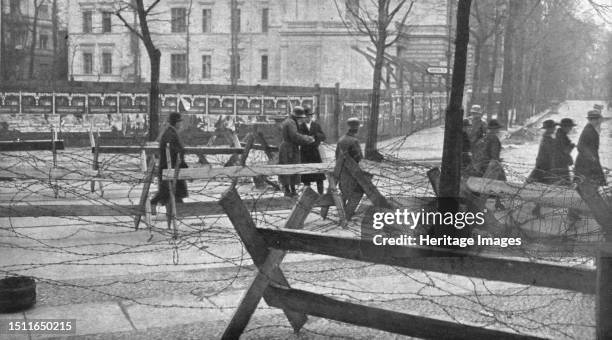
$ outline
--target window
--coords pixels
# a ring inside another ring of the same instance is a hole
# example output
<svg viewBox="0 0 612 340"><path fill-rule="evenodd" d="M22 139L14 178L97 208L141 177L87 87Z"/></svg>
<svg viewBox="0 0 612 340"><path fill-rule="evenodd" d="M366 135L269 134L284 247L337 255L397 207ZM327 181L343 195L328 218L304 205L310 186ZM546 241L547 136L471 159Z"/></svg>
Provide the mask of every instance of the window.
<svg viewBox="0 0 612 340"><path fill-rule="evenodd" d="M18 14L21 12L20 9L20 0L10 0L10 13L14 14Z"/></svg>
<svg viewBox="0 0 612 340"><path fill-rule="evenodd" d="M92 65L93 67L93 57L92 53L85 52L84 54L83 52L83 73L86 74L92 74L93 72Z"/></svg>
<svg viewBox="0 0 612 340"><path fill-rule="evenodd" d="M110 52L104 52L102 55L102 73L105 74L112 74L112 53Z"/></svg>
<svg viewBox="0 0 612 340"><path fill-rule="evenodd" d="M49 17L49 10L48 5L44 4L39 6L39 18L48 19Z"/></svg>
<svg viewBox="0 0 612 340"><path fill-rule="evenodd" d="M92 16L93 12L91 11L84 11L82 12L83 20L83 33L91 33L92 31Z"/></svg>
<svg viewBox="0 0 612 340"><path fill-rule="evenodd" d="M212 72L211 65L211 56L209 55L203 55L202 58L202 78L206 79L210 79L211 77L211 70Z"/></svg>
<svg viewBox="0 0 612 340"><path fill-rule="evenodd" d="M48 35L44 34L41 34L39 38L39 49L47 49L48 47Z"/></svg>
<svg viewBox="0 0 612 340"><path fill-rule="evenodd" d="M172 8L171 11L171 30L173 33L177 33L186 32L186 9L184 8Z"/></svg>
<svg viewBox="0 0 612 340"><path fill-rule="evenodd" d="M261 31L265 33L268 32L268 24L269 14L269 10L268 8L264 8L262 11L262 20L261 25L262 23Z"/></svg>
<svg viewBox="0 0 612 340"><path fill-rule="evenodd" d="M211 18L212 20L211 13L211 9L203 9L202 14L202 31L203 33L207 33L211 32Z"/></svg>
<svg viewBox="0 0 612 340"><path fill-rule="evenodd" d="M186 76L186 54L172 54L171 57L171 77L174 78L185 78Z"/></svg>
<svg viewBox="0 0 612 340"><path fill-rule="evenodd" d="M262 55L261 58L261 79L263 80L267 80L268 78L268 56L266 55Z"/></svg>
<svg viewBox="0 0 612 340"><path fill-rule="evenodd" d="M350 19L359 15L359 0L345 0L346 9L345 12L345 18Z"/></svg>
<svg viewBox="0 0 612 340"><path fill-rule="evenodd" d="M110 12L103 12L102 15L102 32L105 33L111 32L112 28L112 13Z"/></svg>

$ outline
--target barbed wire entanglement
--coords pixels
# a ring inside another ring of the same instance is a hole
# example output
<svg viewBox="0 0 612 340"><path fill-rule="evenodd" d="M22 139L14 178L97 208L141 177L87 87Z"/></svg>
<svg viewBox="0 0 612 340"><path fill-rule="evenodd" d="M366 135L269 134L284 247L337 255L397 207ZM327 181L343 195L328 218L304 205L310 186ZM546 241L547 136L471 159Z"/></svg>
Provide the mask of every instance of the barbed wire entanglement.
<svg viewBox="0 0 612 340"><path fill-rule="evenodd" d="M0 183L0 204L4 207L29 207L33 215L42 217L2 216L0 273L4 276L27 275L38 280L38 307L109 302L119 303L128 313L143 310L152 315L169 315L173 318L183 318L183 324L209 323L221 331L238 305L242 291L248 287L257 271L227 216L220 211L177 218L177 236L168 228L164 208L160 207L149 225L134 231L134 216L125 213L125 206L138 205L143 185L139 155L100 154L100 171L113 174L104 177L102 193L98 187L92 193L89 182L44 178L52 169L52 157L48 151L0 153L0 171L5 177ZM463 323L555 338L583 339L594 337L594 300L592 296L566 291L513 284L325 257L320 255L291 253L281 266L291 286L354 302ZM534 203L521 200L519 187L517 196L502 197L505 209L495 210L492 199L485 204L498 227L473 231L495 237L523 237L523 246L506 248L508 255L575 265L592 265L592 253L587 245L602 240L599 226L591 217L583 215L570 228L566 222L568 209L543 207L541 216L531 216ZM426 174L434 165L413 161L402 155L407 138L398 138L381 149L385 157L372 181L384 196L402 203L402 198L435 196ZM251 216L258 228L283 228L290 211L269 198L282 198L282 193L269 186L258 190L249 178L242 178L236 187L242 199L253 201ZM311 210L304 227L305 231L360 238L361 218L368 203L364 198L356 215L345 228L340 226L340 218L333 206L324 220L319 214L319 207ZM292 331L281 310L261 304L245 334L253 338L284 337ZM349 325L312 317L301 332L307 337L372 338L386 335L373 329L349 332ZM189 195L185 202L217 202L231 184L231 178L217 178L207 181L195 180L188 183ZM56 168L75 174L87 174L91 169L91 148L60 150ZM503 162L510 183L524 183L532 164ZM59 206L71 206L75 212L83 206L112 212L104 216L52 216ZM189 167L223 167L230 155L207 155L208 165L197 165L197 156L187 155ZM246 167L268 163L263 151L252 150ZM137 330L163 327L143 320L135 320ZM333 157L335 145L322 145L328 157ZM10 173L19 179L8 179Z"/></svg>

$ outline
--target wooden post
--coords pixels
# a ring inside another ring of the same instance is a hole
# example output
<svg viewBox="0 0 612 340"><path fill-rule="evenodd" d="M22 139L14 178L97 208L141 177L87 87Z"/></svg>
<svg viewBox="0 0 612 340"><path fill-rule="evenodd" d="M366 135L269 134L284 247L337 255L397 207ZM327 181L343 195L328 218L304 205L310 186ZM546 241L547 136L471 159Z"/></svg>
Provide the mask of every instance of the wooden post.
<svg viewBox="0 0 612 340"><path fill-rule="evenodd" d="M154 175L156 166L155 165L156 161L155 156L152 155L149 161L148 168L143 181L143 189L141 193L139 204L139 211L135 217L134 223L135 225L135 229L138 230L142 215L144 213L146 217L146 223L150 225L150 203L148 199L148 195L150 190L150 186L153 180ZM149 211L146 211L147 206L149 206Z"/></svg>
<svg viewBox="0 0 612 340"><path fill-rule="evenodd" d="M250 133L246 136L245 141L245 146L242 153L239 163L240 166L244 166L246 165L246 161L250 152L252 147L253 147L255 137L253 133ZM234 178L232 181L231 187L234 188L238 182L238 178Z"/></svg>
<svg viewBox="0 0 612 340"><path fill-rule="evenodd" d="M55 144L56 138L56 133L54 127L52 127L51 130L51 135L52 160L52 167L55 169L57 166L57 157L56 142ZM57 181L53 184L54 196L56 198L57 198L59 193L59 187L58 189Z"/></svg>
<svg viewBox="0 0 612 340"><path fill-rule="evenodd" d="M95 137L95 147L94 162L94 166L95 166L94 170L97 170L98 174L100 174L101 170L99 166L100 143L100 136L99 129ZM101 181L98 181L98 185L100 190L100 194L102 198L104 194L103 188L103 185Z"/></svg>
<svg viewBox="0 0 612 340"><path fill-rule="evenodd" d="M176 219L176 208L175 191L175 187L176 179L178 175L178 170L180 163L180 158L177 154L177 165L175 169L174 178L168 181L169 192L170 200L166 205L166 212L168 228L169 229L173 226L174 236L175 237L177 236ZM166 147L166 156L167 164L168 168L172 168L172 163L170 153L170 148L168 144Z"/></svg>
<svg viewBox="0 0 612 340"><path fill-rule="evenodd" d="M326 176L328 180L328 194L331 195L336 207L339 218L340 225L344 227L346 226L346 215L345 215L343 202L337 191L337 185L336 180L333 173L327 171ZM323 206L321 209L321 215L323 219L326 219L328 212L330 206Z"/></svg>
<svg viewBox="0 0 612 340"><path fill-rule="evenodd" d="M140 159L141 171L143 172L147 172L147 157L145 149L143 148L141 151L140 155Z"/></svg>
<svg viewBox="0 0 612 340"><path fill-rule="evenodd" d="M286 224L286 228L291 229L300 229L303 227L303 223L311 210L315 202L318 200L319 196L314 190L309 187L307 187L304 191L296 204L291 212L291 213Z"/></svg>
<svg viewBox="0 0 612 340"><path fill-rule="evenodd" d="M596 289L596 339L612 339L612 250L607 247L609 249L600 249L597 260ZM611 242L609 238L607 242Z"/></svg>
<svg viewBox="0 0 612 340"><path fill-rule="evenodd" d="M92 150L93 154L92 161L92 168L93 170L97 170L97 153L95 147L96 149L96 142L92 131L90 128L89 135L90 143ZM90 189L92 193L95 192L95 181L92 180L90 183Z"/></svg>
<svg viewBox="0 0 612 340"><path fill-rule="evenodd" d="M234 187L224 193L219 203L229 218L256 266L261 269L270 254L270 251L264 239L257 230L248 210L247 210ZM303 313L294 312L289 309L284 309L284 312L293 328L297 333L308 319ZM290 287L284 275L280 269L277 267L273 269L269 278L276 283L283 286ZM263 294L264 299L267 303L271 300L267 288ZM235 334L232 332L226 331L226 334ZM237 319L242 317L233 316Z"/></svg>

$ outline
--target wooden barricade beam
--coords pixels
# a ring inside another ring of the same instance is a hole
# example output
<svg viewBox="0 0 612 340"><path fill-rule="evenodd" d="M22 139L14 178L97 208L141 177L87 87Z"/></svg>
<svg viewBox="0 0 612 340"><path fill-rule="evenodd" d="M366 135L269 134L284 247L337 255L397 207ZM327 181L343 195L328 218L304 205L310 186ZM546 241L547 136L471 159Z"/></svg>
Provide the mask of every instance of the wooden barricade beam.
<svg viewBox="0 0 612 340"><path fill-rule="evenodd" d="M255 225L248 211L242 202L234 187L224 193L219 203L223 208L250 255L254 263L260 271L262 270L267 258L270 256L270 252L263 237L259 234ZM244 316L244 310L251 311L247 308L243 308L243 314L232 317L231 327L227 328L223 338L237 338L244 328L245 324L245 318L247 323L250 315ZM300 330L307 320L307 316L302 313L295 312L290 309L283 309L284 312L292 326L296 332ZM281 270L275 266L268 277L272 281L289 288L289 284ZM270 301L269 285L267 285L263 292L263 297L266 302Z"/></svg>
<svg viewBox="0 0 612 340"><path fill-rule="evenodd" d="M310 315L338 321L418 338L433 339L519 339L523 340L532 339L546 339L539 337L520 334L515 334L497 330L485 328L409 314L337 300L329 297L301 290L282 287L270 287L271 298L268 304L273 307L282 308L289 308Z"/></svg>
<svg viewBox="0 0 612 340"><path fill-rule="evenodd" d="M146 153L159 155L159 147L154 145L147 145L143 146L99 146L98 152L102 154L139 154L144 150ZM218 155L233 154L244 152L242 147L220 147L186 146L184 149L186 154ZM92 153L95 153L95 148L92 148Z"/></svg>
<svg viewBox="0 0 612 340"><path fill-rule="evenodd" d="M30 151L44 151L63 150L65 149L64 142L63 140L27 140L25 141L0 141L0 152Z"/></svg>
<svg viewBox="0 0 612 340"><path fill-rule="evenodd" d="M392 206L386 199L378 190L376 187L366 175L357 162L356 162L350 157L343 157L342 165L344 170L348 170L348 172L359 185L373 204L378 207L387 208L391 208Z"/></svg>
<svg viewBox="0 0 612 340"><path fill-rule="evenodd" d="M588 181L585 181L578 184L576 192L586 204L596 220L601 227L604 234L604 237L607 242L612 242L612 208L601 196L598 191L598 186Z"/></svg>

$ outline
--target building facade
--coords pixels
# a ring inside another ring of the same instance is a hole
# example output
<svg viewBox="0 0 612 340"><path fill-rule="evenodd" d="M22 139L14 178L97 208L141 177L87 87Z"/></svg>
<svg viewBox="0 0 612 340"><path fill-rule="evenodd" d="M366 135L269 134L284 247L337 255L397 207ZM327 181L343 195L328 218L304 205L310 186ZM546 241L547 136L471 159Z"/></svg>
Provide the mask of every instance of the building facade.
<svg viewBox="0 0 612 340"><path fill-rule="evenodd" d="M372 88L372 63L364 53L373 47L370 37L351 28L347 6L358 6L367 11L365 1L351 0L257 0L253 1L237 1L237 85L320 86L331 87L338 83L347 88ZM153 41L161 53L161 82L189 84L230 84L232 47L231 0L169 0L159 2L149 15ZM82 81L104 81L123 82L148 81L150 72L149 58L143 44L126 26L137 27L138 23L134 13L120 10L115 2L84 0L69 0L68 49L68 71L71 79ZM432 30L447 32L446 0L438 0L413 8L407 21L419 32ZM396 57L399 51L407 57L417 55L422 44L397 43L403 48L389 48L388 53ZM441 43L432 55L442 53L445 63L448 43ZM436 10L435 22L420 20L432 12L432 7ZM424 60L437 67L442 63L437 57L429 59L425 55ZM424 36L406 34L400 40L420 39ZM119 11L121 18L115 14Z"/></svg>

